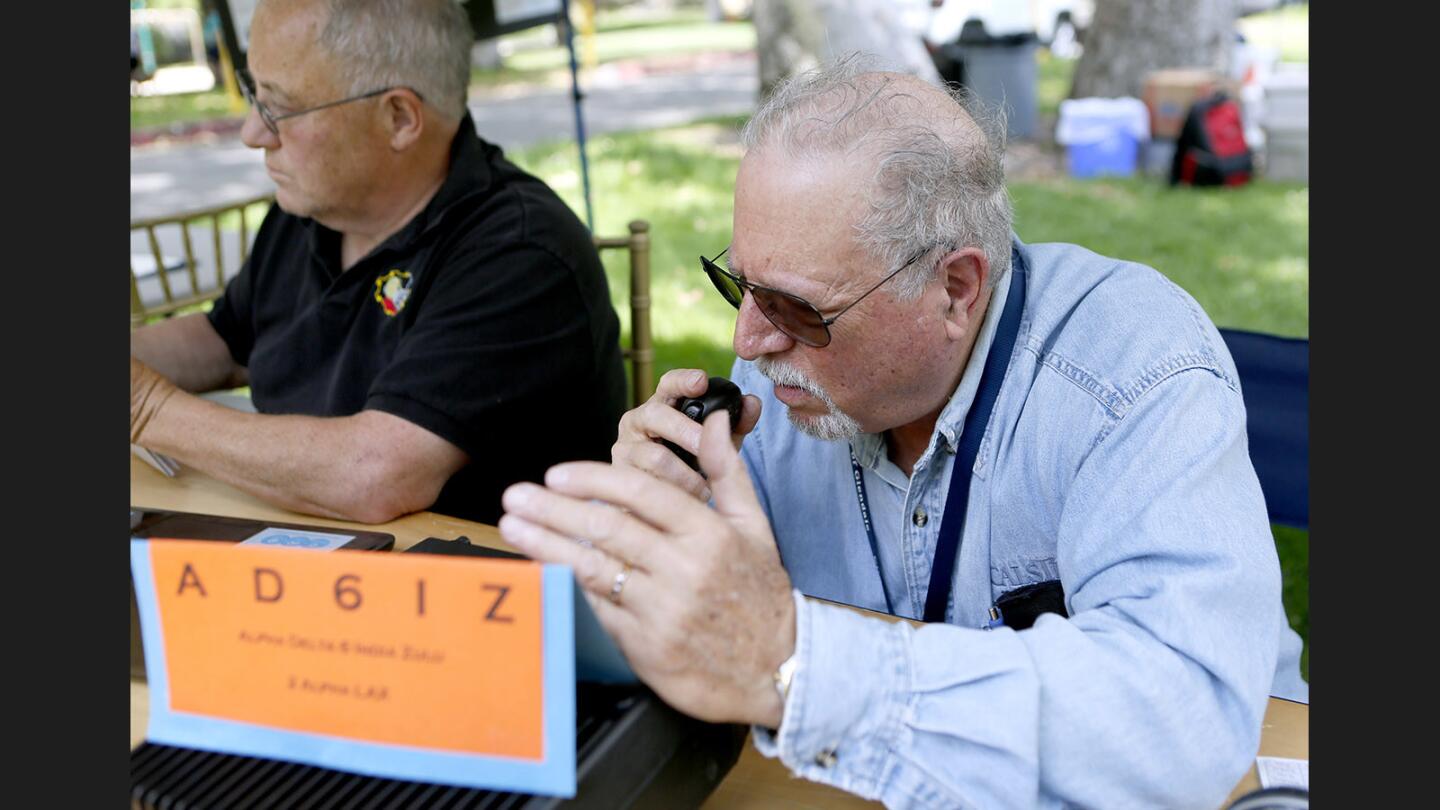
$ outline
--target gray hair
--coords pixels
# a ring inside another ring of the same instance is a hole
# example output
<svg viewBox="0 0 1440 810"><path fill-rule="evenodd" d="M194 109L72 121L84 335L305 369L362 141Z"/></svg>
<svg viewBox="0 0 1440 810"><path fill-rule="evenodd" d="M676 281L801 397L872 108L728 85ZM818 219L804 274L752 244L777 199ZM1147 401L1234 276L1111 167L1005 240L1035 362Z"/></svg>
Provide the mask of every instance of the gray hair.
<svg viewBox="0 0 1440 810"><path fill-rule="evenodd" d="M865 58L851 55L832 65L800 74L780 84L746 125L740 139L747 150L776 145L800 159L839 155L850 161L867 154L874 160L874 179L866 197L869 209L855 225L857 242L890 270L924 250L910 269L897 275L895 295L904 301L918 297L934 275L939 260L947 251L966 246L980 247L990 262L990 287L1006 275L1011 263L1012 206L1003 181L1003 113L985 107L963 90L920 87L894 74L872 72Z"/></svg>
<svg viewBox="0 0 1440 810"><path fill-rule="evenodd" d="M413 89L438 110L458 119L464 117L470 73L470 54L475 40L468 17L458 0L328 0L329 15L318 43L339 62L351 93L358 94L389 86L403 86Z"/></svg>

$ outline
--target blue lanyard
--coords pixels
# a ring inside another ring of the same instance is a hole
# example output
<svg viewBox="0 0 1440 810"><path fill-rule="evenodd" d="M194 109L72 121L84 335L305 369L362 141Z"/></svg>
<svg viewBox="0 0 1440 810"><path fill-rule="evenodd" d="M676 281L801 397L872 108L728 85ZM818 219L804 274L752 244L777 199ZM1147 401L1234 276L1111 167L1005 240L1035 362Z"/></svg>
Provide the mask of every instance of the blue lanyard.
<svg viewBox="0 0 1440 810"><path fill-rule="evenodd" d="M862 518L876 567L877 573L881 572L881 567L878 549L878 542L870 518L867 497L863 477L863 472L852 447L850 453L855 484ZM896 615L890 595L882 572L880 579L880 583L887 613Z"/></svg>
<svg viewBox="0 0 1440 810"><path fill-rule="evenodd" d="M1013 351L1025 298L1024 262L1016 250L1012 255L1011 279L1005 307L983 369L976 397L965 419L960 443L953 463L948 493L932 566L923 619L927 622L943 622L950 599L955 564L966 511L974 463ZM878 543L870 518L862 470L852 448L851 459L860 509L888 612L894 614L891 598L881 570Z"/></svg>

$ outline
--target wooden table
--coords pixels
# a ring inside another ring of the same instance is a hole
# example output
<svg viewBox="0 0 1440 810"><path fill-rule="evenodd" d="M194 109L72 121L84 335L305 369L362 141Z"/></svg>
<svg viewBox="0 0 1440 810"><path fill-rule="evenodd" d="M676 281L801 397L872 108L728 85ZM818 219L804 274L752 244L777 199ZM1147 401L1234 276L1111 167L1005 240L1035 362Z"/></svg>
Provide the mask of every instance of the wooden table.
<svg viewBox="0 0 1440 810"><path fill-rule="evenodd" d="M464 535L474 543L509 550L495 527L429 512L414 513L384 524L365 525L295 513L269 504L224 483L191 469L184 469L174 478L168 478L132 454L130 468L130 503L133 508L150 508L346 528L361 528L392 534L396 537L395 551L404 550L431 536L449 539Z"/></svg>
<svg viewBox="0 0 1440 810"><path fill-rule="evenodd" d="M265 503L219 481L187 468L174 479L167 478L132 455L130 502L132 506L356 529L357 524L293 513ZM794 777L779 761L766 758L747 742L736 765L702 806L708 810L775 808L779 810L874 808L882 806L836 789ZM395 535L397 551L406 549L429 536L451 539L463 535L474 543L509 550L494 527L423 511L388 523L362 527ZM1308 760L1308 705L1272 698L1266 711L1259 754ZM130 740L132 749L143 742L148 715L148 688L144 682L131 680ZM1254 764L1232 792L1230 800L1259 787Z"/></svg>

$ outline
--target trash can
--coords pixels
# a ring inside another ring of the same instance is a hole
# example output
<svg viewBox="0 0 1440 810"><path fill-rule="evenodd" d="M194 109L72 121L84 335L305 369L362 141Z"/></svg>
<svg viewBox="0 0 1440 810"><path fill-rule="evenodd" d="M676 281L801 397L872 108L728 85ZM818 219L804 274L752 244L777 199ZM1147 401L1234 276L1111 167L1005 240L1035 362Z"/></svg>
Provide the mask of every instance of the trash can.
<svg viewBox="0 0 1440 810"><path fill-rule="evenodd" d="M1308 66L1287 66L1278 70L1264 80L1264 110L1261 124L1266 135L1264 147L1264 173L1270 179L1308 183Z"/></svg>
<svg viewBox="0 0 1440 810"><path fill-rule="evenodd" d="M1037 94L1038 66L1036 53L1038 38L1034 31L996 36L987 33L983 27L971 21L964 26L957 41L945 48L947 54L960 63L962 82L985 104L1004 109L1007 119L1007 138L1032 138L1038 129L1038 103Z"/></svg>
<svg viewBox="0 0 1440 810"><path fill-rule="evenodd" d="M1141 143L1149 141L1149 113L1144 103L1133 97L1072 99L1061 102L1055 141L1066 147L1069 172L1073 177L1084 178L1106 175L1131 175L1135 172Z"/></svg>

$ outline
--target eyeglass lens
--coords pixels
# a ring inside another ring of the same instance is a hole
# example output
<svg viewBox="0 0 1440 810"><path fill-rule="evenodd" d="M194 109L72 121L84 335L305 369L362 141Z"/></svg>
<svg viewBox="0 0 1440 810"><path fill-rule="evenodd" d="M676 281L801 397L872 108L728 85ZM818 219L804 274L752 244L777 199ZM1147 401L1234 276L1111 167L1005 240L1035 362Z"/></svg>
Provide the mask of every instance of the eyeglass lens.
<svg viewBox="0 0 1440 810"><path fill-rule="evenodd" d="M780 330L796 340L814 347L823 347L829 343L830 337L822 316L811 304L798 297L779 291L752 285L742 286L736 278L716 265L711 261L702 257L704 268L717 289L726 300L738 309L741 305L745 289L749 290L762 313Z"/></svg>

